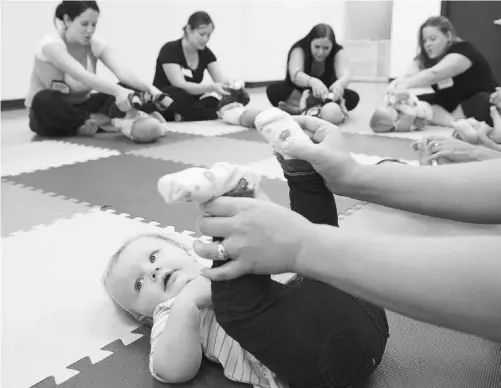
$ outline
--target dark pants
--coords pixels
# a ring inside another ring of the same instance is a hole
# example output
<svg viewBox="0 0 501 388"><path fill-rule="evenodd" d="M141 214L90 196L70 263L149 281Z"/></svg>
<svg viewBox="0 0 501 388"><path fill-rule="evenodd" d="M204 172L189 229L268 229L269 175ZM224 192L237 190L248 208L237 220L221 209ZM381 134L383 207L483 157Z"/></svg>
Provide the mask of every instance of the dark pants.
<svg viewBox="0 0 501 388"><path fill-rule="evenodd" d="M493 122L490 113L490 97L491 93L485 92L479 92L460 103L462 109L466 118L474 118L480 122L485 121L489 126L493 126ZM441 95L437 93L429 93L416 96L421 100L425 101L433 105L437 105L442 107L450 113L451 113L458 107L457 102L449 101Z"/></svg>
<svg viewBox="0 0 501 388"><path fill-rule="evenodd" d="M214 120L218 118L218 106L219 100L212 96L200 99L200 95L192 95L180 88L172 86L161 90L173 99L173 102L166 111L161 112L167 121L174 121L174 114L179 114L182 118L183 121L193 121Z"/></svg>
<svg viewBox="0 0 501 388"><path fill-rule="evenodd" d="M52 137L73 136L77 134L78 129L82 126L92 113L102 113L108 115L114 104L115 100L114 96L101 93L91 94L87 100L79 104L73 105L66 101L61 93L53 90L46 89L39 92L34 96L29 113L29 125L31 130L39 135Z"/></svg>
<svg viewBox="0 0 501 388"><path fill-rule="evenodd" d="M41 136L55 137L74 136L77 134L78 130L92 114L102 114L110 118L124 117L125 113L119 110L115 102L115 96L102 93L92 93L87 100L78 104L70 104L60 92L48 89L39 92L34 96L29 113L29 125L31 130ZM147 103L142 106L141 110L150 113L156 110L155 106L151 103ZM119 83L120 86L136 91L138 91L126 85Z"/></svg>
<svg viewBox="0 0 501 388"><path fill-rule="evenodd" d="M282 101L286 101L293 92L294 90L303 91L295 85L284 81L268 86L266 90L267 96L271 104L276 107ZM350 89L345 89L343 97L344 97L347 110L351 111L358 105L360 98L358 93ZM331 85L325 85L328 87Z"/></svg>
<svg viewBox="0 0 501 388"><path fill-rule="evenodd" d="M258 275L247 275L234 280L212 282L212 299L217 321L228 334L293 388L361 387L382 359L389 331L386 315L383 309L316 280L301 278L286 285L273 281L270 276ZM335 201L331 192L326 188L322 179L305 161L284 161L280 159L289 185L292 210L296 211L315 223L326 223L333 226L338 226ZM214 262L213 267L221 266L223 262ZM283 233L288 233L285 224Z"/></svg>

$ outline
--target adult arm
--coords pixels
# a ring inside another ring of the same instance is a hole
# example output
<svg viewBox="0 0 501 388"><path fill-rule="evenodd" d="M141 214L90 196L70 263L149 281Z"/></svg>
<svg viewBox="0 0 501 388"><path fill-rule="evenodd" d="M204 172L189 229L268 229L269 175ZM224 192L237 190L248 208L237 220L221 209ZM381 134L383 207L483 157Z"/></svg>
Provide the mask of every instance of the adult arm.
<svg viewBox="0 0 501 388"><path fill-rule="evenodd" d="M212 92L213 88L211 84L205 84L190 82L186 81L182 72L181 65L174 63L165 63L162 67L167 77L172 85L176 87L180 88L193 95L198 95Z"/></svg>
<svg viewBox="0 0 501 388"><path fill-rule="evenodd" d="M122 83L133 88L143 92L160 93L160 91L150 83L146 82L138 77L137 75L121 64L115 51L113 48L107 45L103 50L101 54L100 59L103 63L118 79Z"/></svg>
<svg viewBox="0 0 501 388"><path fill-rule="evenodd" d="M334 69L337 79L335 83L339 83L344 90L350 82L351 73L350 69L349 62L347 55L344 49L340 49L336 54L334 60Z"/></svg>
<svg viewBox="0 0 501 388"><path fill-rule="evenodd" d="M224 74L218 61L213 61L208 64L207 69L213 81L214 82L223 84L227 85L230 84L231 80L227 77Z"/></svg>
<svg viewBox="0 0 501 388"><path fill-rule="evenodd" d="M501 283L499 279L501 272L501 239L501 235L423 238L360 233L331 227L311 224L310 232L305 235L303 248L297 257L295 270L304 275L327 283L386 308L415 319L488 338L501 342Z"/></svg>
<svg viewBox="0 0 501 388"><path fill-rule="evenodd" d="M433 67L425 69L405 78L399 82L399 86L406 89L408 88L427 87L463 73L469 69L472 65L472 61L463 55L458 53L449 53Z"/></svg>
<svg viewBox="0 0 501 388"><path fill-rule="evenodd" d="M289 58L288 67L289 74L292 82L299 87L304 88L310 87L310 81L314 78L304 72L304 51L299 47L297 47L292 50Z"/></svg>
<svg viewBox="0 0 501 388"><path fill-rule="evenodd" d="M56 67L76 80L90 88L103 93L111 95L117 95L122 88L116 84L108 81L88 71L75 59L69 54L64 44L65 43L54 42L44 46L42 50L44 56Z"/></svg>

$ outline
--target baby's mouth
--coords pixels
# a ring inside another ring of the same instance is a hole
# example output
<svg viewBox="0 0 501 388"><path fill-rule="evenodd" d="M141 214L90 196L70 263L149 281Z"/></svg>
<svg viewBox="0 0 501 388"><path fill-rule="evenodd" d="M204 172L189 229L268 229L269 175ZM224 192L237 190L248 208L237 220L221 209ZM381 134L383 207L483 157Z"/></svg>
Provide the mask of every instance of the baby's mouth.
<svg viewBox="0 0 501 388"><path fill-rule="evenodd" d="M166 291L168 284L172 274L166 274L164 280L163 279L164 285L164 291Z"/></svg>

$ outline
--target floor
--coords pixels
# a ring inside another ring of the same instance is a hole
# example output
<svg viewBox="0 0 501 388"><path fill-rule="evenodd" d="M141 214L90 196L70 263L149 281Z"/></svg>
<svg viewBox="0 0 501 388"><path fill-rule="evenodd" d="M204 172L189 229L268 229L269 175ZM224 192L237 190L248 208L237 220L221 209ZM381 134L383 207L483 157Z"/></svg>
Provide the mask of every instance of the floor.
<svg viewBox="0 0 501 388"><path fill-rule="evenodd" d="M109 257L127 237L146 231L169 233L178 239L189 242L197 235L193 231L198 212L196 205L165 205L156 191L156 182L162 175L194 166L210 166L218 160L246 165L263 175L263 187L273 201L288 207L288 190L281 171L268 145L252 130L219 122L171 123L169 136L154 144L141 146L114 134L101 134L94 138L70 138L56 141L37 138L29 129L25 111L2 112L1 220L2 256L2 384L7 388L52 387L162 387L149 376L147 366L149 335L148 330L125 318L107 298L100 284L100 277ZM370 381L370 388L498 387L501 383L501 350L498 345L389 313L391 335L384 360ZM336 197L342 227L373 233L411 234L460 236L469 233L492 233L492 229L413 215L343 197ZM383 84L354 83L352 87L362 95L360 104L342 128L353 156L361 163L372 164L384 157L399 158L417 165L417 157L410 145L421 133L374 135L368 127L369 116L382 99L385 88ZM240 385L224 380L218 366L205 361L196 378L183 386L192 387L234 387ZM263 89L251 89L251 106L265 109L268 105ZM429 128L429 132L451 134L447 128Z"/></svg>

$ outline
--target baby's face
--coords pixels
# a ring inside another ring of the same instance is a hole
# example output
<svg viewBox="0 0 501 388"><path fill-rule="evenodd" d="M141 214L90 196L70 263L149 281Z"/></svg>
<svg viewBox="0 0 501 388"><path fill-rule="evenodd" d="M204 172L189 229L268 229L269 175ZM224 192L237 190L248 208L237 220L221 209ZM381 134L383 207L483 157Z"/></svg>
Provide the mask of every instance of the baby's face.
<svg viewBox="0 0 501 388"><path fill-rule="evenodd" d="M129 310L147 316L152 317L155 307L159 304L173 298L179 294L186 284L200 276L201 265L196 262L188 253L164 240L153 237L144 237L131 242L121 253L111 274L110 285L110 290L119 303Z"/></svg>

